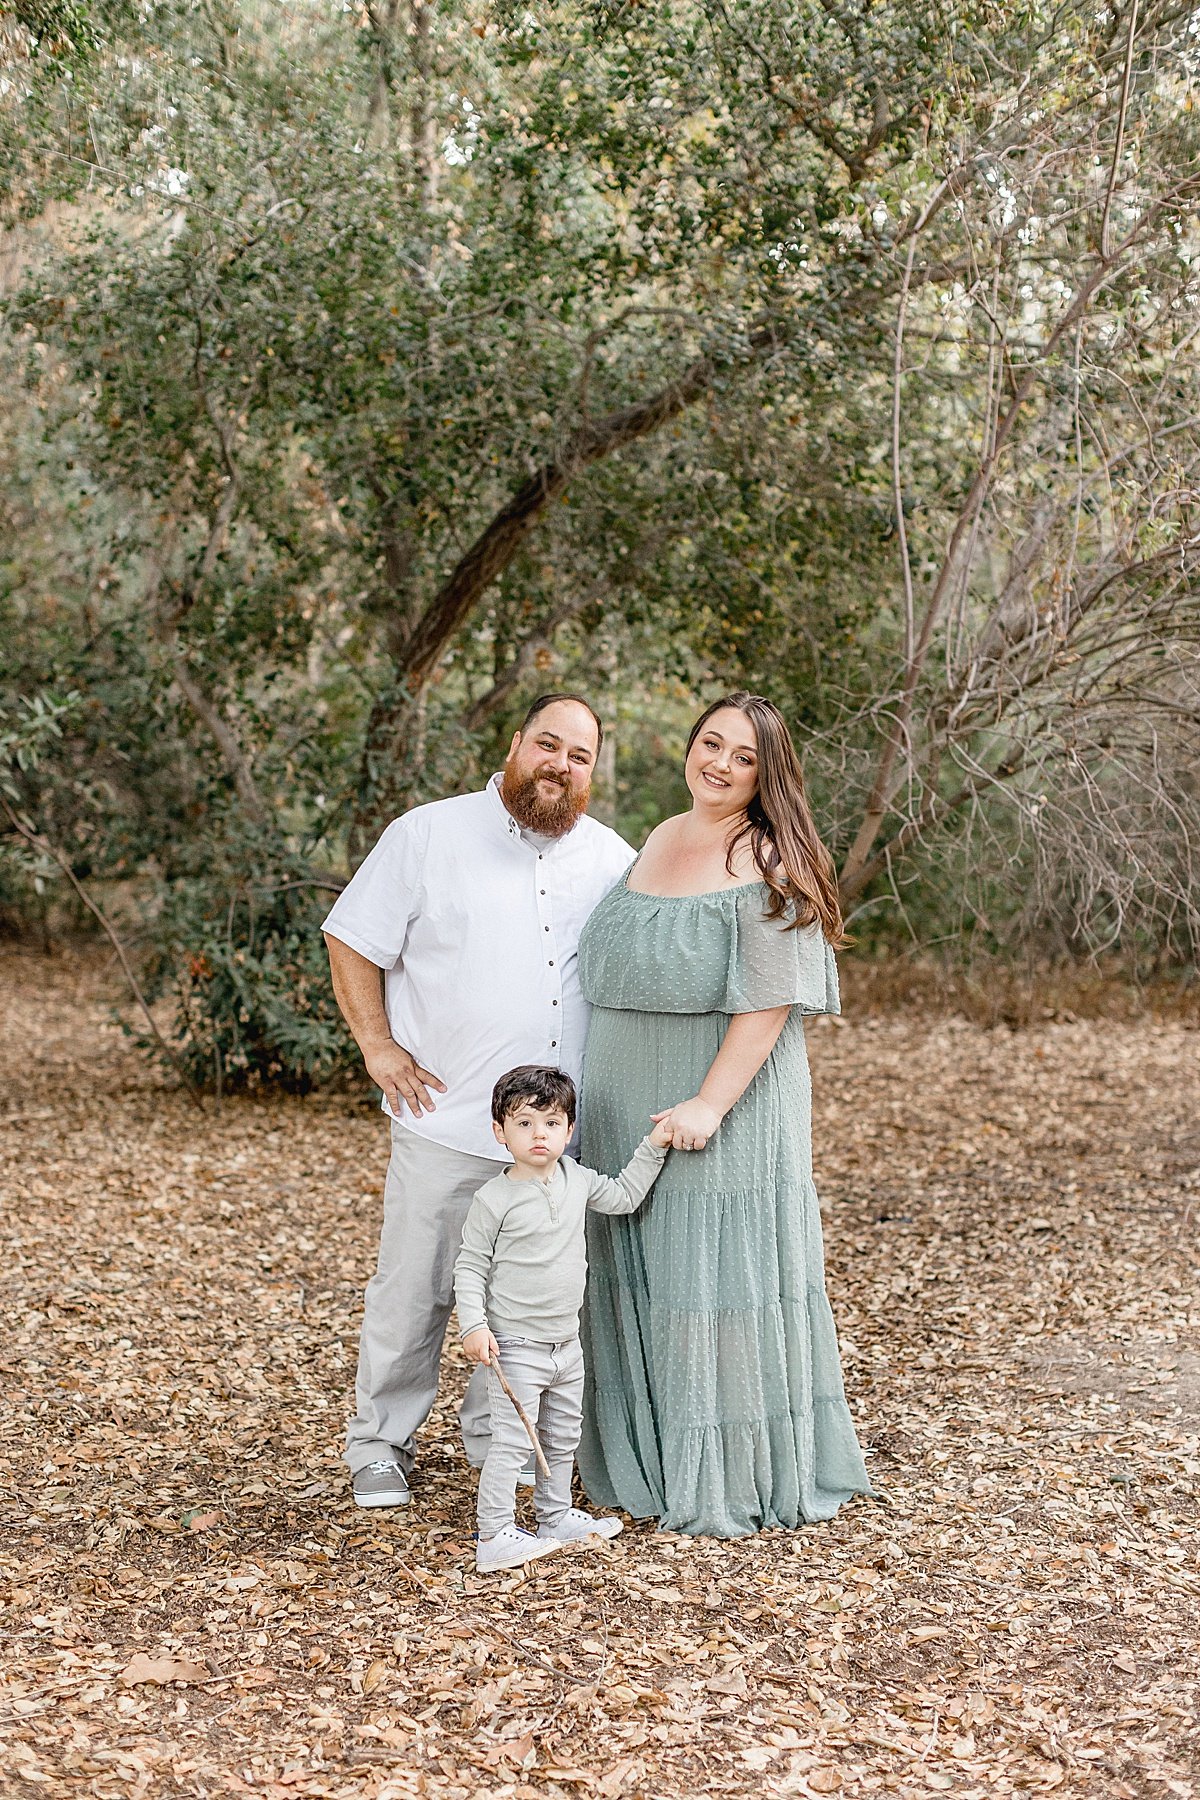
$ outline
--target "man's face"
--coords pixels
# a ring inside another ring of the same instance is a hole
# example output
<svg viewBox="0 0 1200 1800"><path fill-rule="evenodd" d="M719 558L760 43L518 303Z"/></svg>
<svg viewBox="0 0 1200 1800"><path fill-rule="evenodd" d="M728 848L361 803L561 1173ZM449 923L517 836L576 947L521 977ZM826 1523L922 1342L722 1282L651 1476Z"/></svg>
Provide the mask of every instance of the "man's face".
<svg viewBox="0 0 1200 1800"><path fill-rule="evenodd" d="M595 721L585 707L570 701L555 701L534 717L524 734L515 733L504 767L502 796L509 811L522 827L553 837L564 836L587 807L598 748L598 734Z"/></svg>

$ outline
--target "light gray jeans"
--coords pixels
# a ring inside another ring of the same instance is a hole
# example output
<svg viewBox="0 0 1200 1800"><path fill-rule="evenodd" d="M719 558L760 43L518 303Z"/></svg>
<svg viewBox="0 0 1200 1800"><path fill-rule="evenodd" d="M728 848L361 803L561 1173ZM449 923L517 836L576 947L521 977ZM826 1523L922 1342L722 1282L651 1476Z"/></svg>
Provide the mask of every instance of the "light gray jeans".
<svg viewBox="0 0 1200 1800"><path fill-rule="evenodd" d="M366 1288L356 1383L356 1412L348 1427L344 1459L353 1473L376 1460L395 1459L410 1470L415 1456L414 1437L436 1400L443 1338L453 1305L453 1267L467 1210L475 1190L502 1170L508 1159L493 1160L436 1144L397 1122L391 1122L392 1149L384 1188L384 1209L377 1270ZM484 1367L476 1366L460 1410L460 1424L466 1456L478 1467L487 1453L489 1401Z"/></svg>
<svg viewBox="0 0 1200 1800"><path fill-rule="evenodd" d="M539 1467L534 1484L534 1508L539 1525L552 1529L570 1507L573 1464L581 1433L584 1362L579 1336L560 1343L534 1342L520 1337L498 1337L501 1368L537 1431L551 1473L548 1479ZM477 1510L479 1537L486 1540L515 1521L515 1488L530 1451L530 1441L517 1413L491 1369L487 1369L491 1438L479 1483Z"/></svg>

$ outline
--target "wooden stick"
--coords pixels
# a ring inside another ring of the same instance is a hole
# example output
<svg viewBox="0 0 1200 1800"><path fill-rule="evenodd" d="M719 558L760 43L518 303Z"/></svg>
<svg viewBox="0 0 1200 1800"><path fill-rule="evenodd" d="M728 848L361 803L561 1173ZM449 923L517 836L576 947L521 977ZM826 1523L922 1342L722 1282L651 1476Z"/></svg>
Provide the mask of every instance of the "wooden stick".
<svg viewBox="0 0 1200 1800"><path fill-rule="evenodd" d="M523 1406L514 1393L501 1368L497 1359L490 1363L505 1394L515 1409L529 1437L539 1467L548 1480L551 1475L551 1471L536 1431Z"/></svg>

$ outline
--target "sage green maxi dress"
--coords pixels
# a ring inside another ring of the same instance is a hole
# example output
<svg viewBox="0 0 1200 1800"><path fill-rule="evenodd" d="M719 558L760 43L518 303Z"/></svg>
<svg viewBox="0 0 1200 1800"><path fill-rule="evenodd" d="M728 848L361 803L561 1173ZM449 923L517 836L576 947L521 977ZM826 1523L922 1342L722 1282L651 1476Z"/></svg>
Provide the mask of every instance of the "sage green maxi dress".
<svg viewBox="0 0 1200 1800"><path fill-rule="evenodd" d="M582 1097L582 1161L602 1171L618 1172L648 1128L649 1114L697 1093L733 1015L790 1004L793 1009L769 1058L702 1152L673 1152L646 1203L630 1218L588 1217L589 1278L582 1328L587 1373L580 1471L590 1499L685 1533L732 1537L829 1518L850 1496L872 1491L845 1398L834 1324L825 1290L820 1215L811 1167L811 1089L802 1015L839 1011L835 957L817 927L786 931L763 915L769 890L759 882L695 896L664 897L632 891L622 881L600 902L583 931L579 952L582 988L592 1007Z"/></svg>

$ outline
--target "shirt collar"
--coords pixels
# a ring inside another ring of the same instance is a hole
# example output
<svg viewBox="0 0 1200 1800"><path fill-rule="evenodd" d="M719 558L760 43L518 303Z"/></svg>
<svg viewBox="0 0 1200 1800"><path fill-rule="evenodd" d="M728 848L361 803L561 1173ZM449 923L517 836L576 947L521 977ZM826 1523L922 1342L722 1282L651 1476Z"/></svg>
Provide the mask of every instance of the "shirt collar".
<svg viewBox="0 0 1200 1800"><path fill-rule="evenodd" d="M495 827L507 837L520 842L520 829L516 821L509 812L501 796L499 784L501 776L495 773L488 781L485 791L488 799L489 816Z"/></svg>
<svg viewBox="0 0 1200 1800"><path fill-rule="evenodd" d="M567 1181L566 1172L563 1166L563 1157L560 1157L554 1168L548 1181L528 1177L517 1180L513 1179L510 1172L515 1165L510 1163L498 1178L504 1182L507 1187L515 1189L522 1186L532 1188L542 1195L559 1189Z"/></svg>

